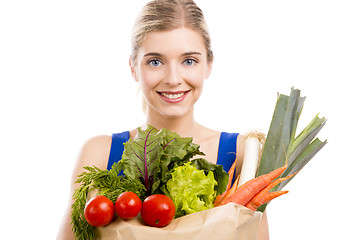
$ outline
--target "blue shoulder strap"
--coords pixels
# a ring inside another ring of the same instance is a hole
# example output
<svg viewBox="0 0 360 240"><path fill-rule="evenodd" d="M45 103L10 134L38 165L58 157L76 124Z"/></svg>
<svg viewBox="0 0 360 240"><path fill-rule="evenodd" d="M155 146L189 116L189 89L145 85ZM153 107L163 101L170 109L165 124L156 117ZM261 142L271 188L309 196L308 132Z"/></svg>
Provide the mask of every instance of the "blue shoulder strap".
<svg viewBox="0 0 360 240"><path fill-rule="evenodd" d="M218 153L217 164L222 165L224 170L224 171L228 172L230 169L236 158L237 138L239 134L237 133L232 133L222 132L220 136L219 146ZM234 171L233 183L235 180L235 172L237 171Z"/></svg>
<svg viewBox="0 0 360 240"><path fill-rule="evenodd" d="M124 149L124 143L129 140L130 136L130 135L129 131L123 131L125 132L112 134L112 141L111 146L108 163L107 168L109 170L111 169L112 165L120 160L121 160Z"/></svg>

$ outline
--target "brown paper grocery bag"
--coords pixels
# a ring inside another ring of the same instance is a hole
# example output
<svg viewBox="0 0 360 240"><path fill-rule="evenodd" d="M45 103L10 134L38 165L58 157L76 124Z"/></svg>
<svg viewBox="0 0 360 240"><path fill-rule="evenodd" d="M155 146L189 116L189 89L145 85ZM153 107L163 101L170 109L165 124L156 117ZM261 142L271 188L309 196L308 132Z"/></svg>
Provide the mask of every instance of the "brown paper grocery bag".
<svg viewBox="0 0 360 240"><path fill-rule="evenodd" d="M105 227L96 228L96 232L98 239L135 240L176 240L180 239L191 240L208 240L213 239L230 240L255 240L262 215L262 213L257 211L253 211L235 203L230 203L223 206L218 207L191 214L175 219L168 225L162 228L146 226L139 214L136 218L129 220L123 220L118 217L115 218L114 221Z"/></svg>

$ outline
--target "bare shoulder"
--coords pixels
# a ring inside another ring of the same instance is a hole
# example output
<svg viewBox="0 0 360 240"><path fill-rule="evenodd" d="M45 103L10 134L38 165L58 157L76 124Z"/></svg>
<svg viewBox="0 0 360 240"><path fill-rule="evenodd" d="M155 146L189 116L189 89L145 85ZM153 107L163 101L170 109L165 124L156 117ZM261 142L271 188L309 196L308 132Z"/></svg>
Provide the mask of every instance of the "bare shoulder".
<svg viewBox="0 0 360 240"><path fill-rule="evenodd" d="M240 157L244 155L244 145L246 136L241 134L239 134L237 138L237 153L239 157L240 155Z"/></svg>
<svg viewBox="0 0 360 240"><path fill-rule="evenodd" d="M112 137L107 135L100 135L91 138L86 141L81 150L79 156L78 161L80 165L89 166L96 166L100 168L101 169L106 169L109 155L111 147Z"/></svg>
<svg viewBox="0 0 360 240"><path fill-rule="evenodd" d="M240 174L242 167L244 156L244 145L246 136L241 134L239 134L237 140L237 154L236 171L236 176L238 176Z"/></svg>
<svg viewBox="0 0 360 240"><path fill-rule="evenodd" d="M100 135L91 138L86 141L83 146L81 150L77 161L75 164L73 174L73 180L75 180L80 173L84 171L83 167L88 166L95 166L101 169L106 169L107 167L108 159L111 147L112 137L107 135Z"/></svg>

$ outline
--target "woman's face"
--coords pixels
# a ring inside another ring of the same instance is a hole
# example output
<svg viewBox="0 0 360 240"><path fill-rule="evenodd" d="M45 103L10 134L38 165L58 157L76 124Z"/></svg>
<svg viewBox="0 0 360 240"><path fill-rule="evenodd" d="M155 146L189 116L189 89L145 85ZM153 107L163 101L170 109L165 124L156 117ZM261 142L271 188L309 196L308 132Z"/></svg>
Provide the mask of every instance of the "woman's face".
<svg viewBox="0 0 360 240"><path fill-rule="evenodd" d="M202 38L200 34L188 28L180 28L172 31L156 32L150 32L144 39L142 44L139 48L137 62L135 66L131 66L133 75L136 81L138 81L143 94L148 104L148 109L149 113L153 112L169 118L180 117L192 112L195 103L200 96L203 86L204 81L209 75L211 71L211 64L207 60L207 52Z"/></svg>

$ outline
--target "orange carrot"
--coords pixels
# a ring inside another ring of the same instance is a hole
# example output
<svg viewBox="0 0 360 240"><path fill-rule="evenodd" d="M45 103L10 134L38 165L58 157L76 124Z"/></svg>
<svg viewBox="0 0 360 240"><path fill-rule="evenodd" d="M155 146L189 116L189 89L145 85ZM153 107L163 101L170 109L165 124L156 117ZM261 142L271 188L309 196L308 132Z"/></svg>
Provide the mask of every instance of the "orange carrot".
<svg viewBox="0 0 360 240"><path fill-rule="evenodd" d="M222 193L221 199L218 200L220 201L215 202L214 201L214 206L218 206L223 200L224 199L228 198L228 197L234 193L237 188L238 179L237 177L236 181L235 181L233 186L223 194ZM216 201L216 199L214 200Z"/></svg>
<svg viewBox="0 0 360 240"><path fill-rule="evenodd" d="M218 206L220 202L221 202L223 198L229 194L230 186L231 188L232 181L234 174L235 169L237 160L237 157L234 162L228 172L229 176L227 187L225 192L220 195L217 196L214 202L214 206Z"/></svg>
<svg viewBox="0 0 360 240"><path fill-rule="evenodd" d="M269 193L265 198L262 204L268 203L269 202L275 198L280 196L284 194L286 194L290 191L284 190L286 191L278 191Z"/></svg>
<svg viewBox="0 0 360 240"><path fill-rule="evenodd" d="M286 177L280 178L277 179L273 181L267 186L253 197L245 206L251 209L256 209L262 205L281 195L285 194L285 192L284 191L274 192L270 193L270 190L277 185L282 182L294 176L297 173L295 173Z"/></svg>
<svg viewBox="0 0 360 240"><path fill-rule="evenodd" d="M261 200L264 200L260 203L254 203L256 202L251 200L251 201L244 206L252 210L256 211L258 207L259 207L264 204L269 202L275 198L287 193L289 192L287 191L277 191L275 192L271 192L265 195L265 197Z"/></svg>
<svg viewBox="0 0 360 240"><path fill-rule="evenodd" d="M286 162L284 166L274 170L271 172L267 174L262 175L258 177L248 181L240 186L239 188L235 190L235 192L225 198L224 196L222 200L221 200L219 205L223 205L228 203L230 202L239 203L237 204L243 205L247 204L254 196L266 187L275 179L281 175L286 169L288 165L286 160Z"/></svg>
<svg viewBox="0 0 360 240"><path fill-rule="evenodd" d="M234 172L236 167L237 157L234 162L228 172L229 176L229 178L226 191L228 191L230 189L232 182L234 174Z"/></svg>
<svg viewBox="0 0 360 240"><path fill-rule="evenodd" d="M217 196L214 201L214 205L215 207L218 206L222 199L222 198L226 192L225 192L222 194Z"/></svg>

